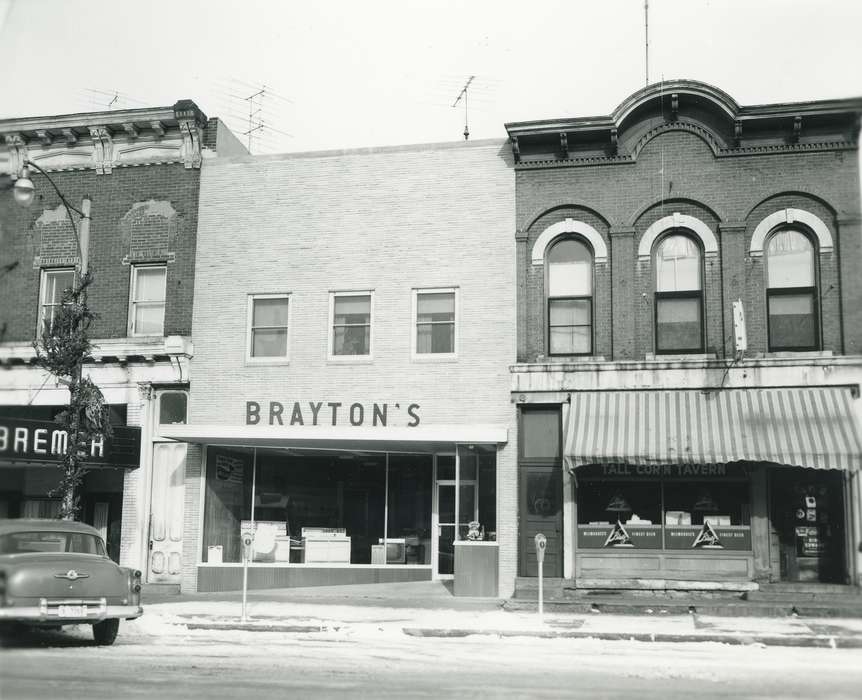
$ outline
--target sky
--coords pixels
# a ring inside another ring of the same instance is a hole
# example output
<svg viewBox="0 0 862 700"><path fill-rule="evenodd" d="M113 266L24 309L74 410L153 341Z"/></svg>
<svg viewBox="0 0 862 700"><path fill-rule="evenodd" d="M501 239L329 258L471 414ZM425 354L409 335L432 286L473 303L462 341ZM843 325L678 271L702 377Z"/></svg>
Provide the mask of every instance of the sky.
<svg viewBox="0 0 862 700"><path fill-rule="evenodd" d="M208 116L221 116L245 143L250 104L266 128L254 131L252 147L257 154L462 140L465 123L463 100L452 106L470 76L475 76L467 92L467 120L471 139L505 138L505 122L577 116L606 115L645 83L644 0L532 0L528 2L448 0L205 0L0 0L0 118L170 105L180 98L193 99ZM649 0L649 81L690 77L719 87L743 105L862 96L862 0ZM263 99L246 100L264 87Z"/></svg>

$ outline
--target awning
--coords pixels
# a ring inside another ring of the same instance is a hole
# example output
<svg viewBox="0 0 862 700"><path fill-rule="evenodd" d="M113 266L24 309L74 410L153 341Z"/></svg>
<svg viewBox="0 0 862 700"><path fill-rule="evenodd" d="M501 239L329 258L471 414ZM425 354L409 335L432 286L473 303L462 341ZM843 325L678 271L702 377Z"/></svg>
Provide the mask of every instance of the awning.
<svg viewBox="0 0 862 700"><path fill-rule="evenodd" d="M813 388L586 392L572 393L568 420L564 433L564 460L569 471L583 464L721 464L738 461L763 461L790 466L858 471L862 455L862 437L851 404L854 400L847 387Z"/></svg>
<svg viewBox="0 0 862 700"><path fill-rule="evenodd" d="M491 424L439 425L408 427L357 427L245 425L241 426L188 424L161 426L159 431L162 436L185 442L214 445L346 450L357 451L428 453L451 450L455 444L499 444L507 442L508 432L505 426Z"/></svg>

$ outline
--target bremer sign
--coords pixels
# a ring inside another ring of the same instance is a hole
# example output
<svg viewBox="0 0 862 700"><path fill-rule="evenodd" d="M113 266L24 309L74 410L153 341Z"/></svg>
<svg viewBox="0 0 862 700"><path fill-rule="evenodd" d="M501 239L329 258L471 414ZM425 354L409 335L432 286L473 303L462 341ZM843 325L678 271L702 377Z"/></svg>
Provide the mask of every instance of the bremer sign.
<svg viewBox="0 0 862 700"><path fill-rule="evenodd" d="M0 420L0 461L47 463L59 463L68 446L69 438L68 433L55 422L12 419L4 418ZM140 458L140 428L115 426L111 440L101 437L92 440L88 447L84 462L90 466L101 466L138 468Z"/></svg>
<svg viewBox="0 0 862 700"><path fill-rule="evenodd" d="M391 419L394 424L403 422L408 427L417 427L420 422L419 411L420 405L415 403L407 404L403 410L401 404L378 403L366 404L358 402L350 403L317 401L284 403L271 400L266 406L256 401L246 401L246 425L262 424L301 426L306 425L315 426L319 425L386 426Z"/></svg>

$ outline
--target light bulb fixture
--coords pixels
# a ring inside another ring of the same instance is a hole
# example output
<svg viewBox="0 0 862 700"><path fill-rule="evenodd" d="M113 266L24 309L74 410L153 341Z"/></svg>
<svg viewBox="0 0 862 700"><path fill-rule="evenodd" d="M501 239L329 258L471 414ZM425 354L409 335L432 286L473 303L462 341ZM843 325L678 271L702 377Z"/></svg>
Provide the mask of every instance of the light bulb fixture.
<svg viewBox="0 0 862 700"><path fill-rule="evenodd" d="M13 187L13 195L16 202L20 205L28 207L32 204L35 196L35 187L33 183L29 178L29 172L25 167L20 176L16 181Z"/></svg>

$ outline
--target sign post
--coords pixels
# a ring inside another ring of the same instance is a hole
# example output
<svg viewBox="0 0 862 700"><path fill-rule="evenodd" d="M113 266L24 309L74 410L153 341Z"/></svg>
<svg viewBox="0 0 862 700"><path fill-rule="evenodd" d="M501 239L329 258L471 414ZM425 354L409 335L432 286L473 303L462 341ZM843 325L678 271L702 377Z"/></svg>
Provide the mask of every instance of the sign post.
<svg viewBox="0 0 862 700"><path fill-rule="evenodd" d="M535 535L535 543L538 568L538 611L540 623L543 621L543 564L546 545L546 538L544 534L539 533Z"/></svg>
<svg viewBox="0 0 862 700"><path fill-rule="evenodd" d="M253 557L254 531L246 530L241 533L241 537L243 550L243 577L242 600L242 605L241 620L243 623L248 622L247 609L247 589L248 561Z"/></svg>

